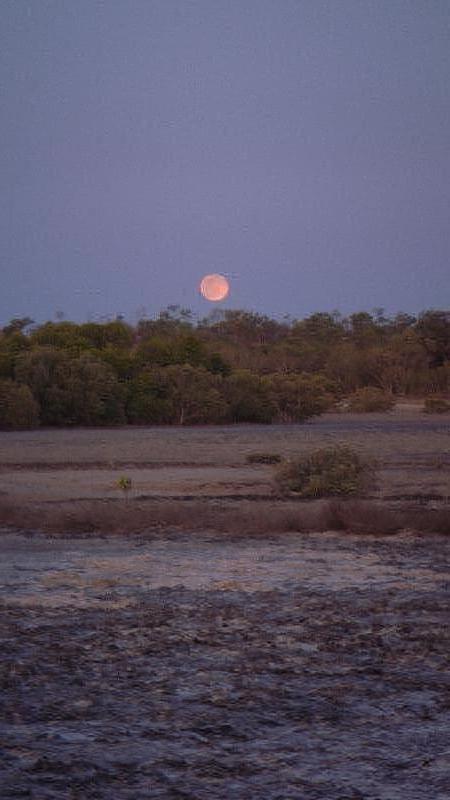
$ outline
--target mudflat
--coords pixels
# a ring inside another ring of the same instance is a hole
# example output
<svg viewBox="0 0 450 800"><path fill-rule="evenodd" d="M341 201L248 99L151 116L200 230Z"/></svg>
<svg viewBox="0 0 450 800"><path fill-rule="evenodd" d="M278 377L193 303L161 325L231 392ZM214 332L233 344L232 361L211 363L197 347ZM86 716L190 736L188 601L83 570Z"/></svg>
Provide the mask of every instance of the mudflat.
<svg viewBox="0 0 450 800"><path fill-rule="evenodd" d="M379 459L379 480L372 494L379 502L448 509L449 422L411 413L356 418L328 415L308 425L270 428L73 430L2 435L2 490L9 503L35 509L34 525L20 531L6 525L0 534L0 689L0 782L2 799L33 797L37 800L139 800L143 798L314 800L447 800L449 795L450 635L450 536L431 531L421 534L406 530L394 535L271 531L270 510L280 502L271 493L271 467L248 464L247 456L260 450L285 456L332 441L344 441ZM67 524L51 533L38 532L37 519L69 505L72 509L94 500L130 519L130 529L114 536L81 530L76 536ZM149 513L147 530L132 531L134 506L153 510L160 503L181 505L180 524L154 525ZM228 530L196 526L191 498L198 498L213 514L233 503L236 513ZM120 474L132 475L132 496L124 501L115 485ZM267 518L263 533L251 532L245 509ZM191 508L186 532L182 509Z"/></svg>
<svg viewBox="0 0 450 800"><path fill-rule="evenodd" d="M167 533L158 537L53 537L12 533L1 536L1 686L2 692L0 781L3 799L23 797L56 799L165 798L274 798L396 800L443 800L448 797L450 688L449 571L449 537L400 535L382 539L338 534L282 535L228 541L223 535Z"/></svg>

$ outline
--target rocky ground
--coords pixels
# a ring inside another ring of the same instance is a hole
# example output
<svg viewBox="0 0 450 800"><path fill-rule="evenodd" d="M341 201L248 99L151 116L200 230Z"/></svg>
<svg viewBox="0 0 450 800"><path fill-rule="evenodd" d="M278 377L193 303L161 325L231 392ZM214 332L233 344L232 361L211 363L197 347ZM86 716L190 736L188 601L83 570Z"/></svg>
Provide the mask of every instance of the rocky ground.
<svg viewBox="0 0 450 800"><path fill-rule="evenodd" d="M268 537L260 540L212 536L120 539L55 539L4 532L0 539L1 586L0 629L1 712L0 717L0 782L2 799L63 800L137 800L155 798L275 800L446 800L450 797L449 539L442 536L381 538L321 534Z"/></svg>

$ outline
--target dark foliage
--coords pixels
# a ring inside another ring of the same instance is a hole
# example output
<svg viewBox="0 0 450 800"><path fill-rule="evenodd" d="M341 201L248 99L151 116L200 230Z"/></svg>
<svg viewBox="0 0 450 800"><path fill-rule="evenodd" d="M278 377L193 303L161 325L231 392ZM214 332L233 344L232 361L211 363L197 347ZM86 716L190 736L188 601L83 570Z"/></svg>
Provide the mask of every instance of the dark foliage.
<svg viewBox="0 0 450 800"><path fill-rule="evenodd" d="M381 311L357 313L345 318L336 313L316 313L302 320L277 321L256 313L236 310L217 311L195 324L190 310L171 306L153 320L142 320L135 328L120 319L99 323L48 322L37 327L29 317L15 318L0 331L0 379L3 383L1 426L6 427L28 427L36 425L182 424L302 422L325 411L346 398L352 411L389 410L400 396L430 396L424 408L429 412L447 411L450 370L450 317L447 311L428 310L417 318L403 313L387 319Z"/></svg>

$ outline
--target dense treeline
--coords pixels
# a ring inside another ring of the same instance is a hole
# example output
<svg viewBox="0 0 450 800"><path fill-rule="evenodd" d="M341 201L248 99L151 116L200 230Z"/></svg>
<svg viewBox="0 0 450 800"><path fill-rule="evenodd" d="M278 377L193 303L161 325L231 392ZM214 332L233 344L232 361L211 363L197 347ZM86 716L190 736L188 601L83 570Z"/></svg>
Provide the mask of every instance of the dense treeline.
<svg viewBox="0 0 450 800"><path fill-rule="evenodd" d="M276 320L252 312L232 311L215 312L202 321L194 322L189 311L173 305L153 320L142 320L134 327L119 318L105 323L48 322L35 327L31 319L14 319L0 331L0 428L28 428L37 425L185 424L236 422L301 421L318 414L347 398L354 409L389 408L396 396L443 395L449 390L450 362L450 312L430 310L417 317L404 313L391 317L363 312L342 318L338 313L316 313L302 320Z"/></svg>

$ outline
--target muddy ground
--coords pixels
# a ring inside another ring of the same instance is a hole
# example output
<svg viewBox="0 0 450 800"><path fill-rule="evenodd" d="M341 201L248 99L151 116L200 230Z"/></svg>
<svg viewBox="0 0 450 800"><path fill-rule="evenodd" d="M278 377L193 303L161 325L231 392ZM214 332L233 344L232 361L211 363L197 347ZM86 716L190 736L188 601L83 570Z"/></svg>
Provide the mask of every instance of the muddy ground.
<svg viewBox="0 0 450 800"><path fill-rule="evenodd" d="M412 503L422 508L449 510L450 420L430 418L410 410L390 415L329 415L301 426L176 429L63 430L0 434L0 500L48 519L62 509L95 500L131 514L140 501L175 503L194 496L213 510L236 503L233 527L219 532L195 529L195 510L190 512L188 533L167 524L136 534L74 536L69 522L54 535L4 527L0 532L0 797L4 800L143 800L147 798L216 800L449 800L450 796L450 536L429 532L420 536L406 530L394 536L274 532L269 514L265 532L254 535L244 527L251 506L260 517L279 502L271 494L271 467L248 464L248 456L260 451L292 456L329 443L346 442L380 463L372 495L378 503ZM124 473L133 480L131 496L123 507L116 480Z"/></svg>
<svg viewBox="0 0 450 800"><path fill-rule="evenodd" d="M54 538L5 532L1 537L1 797L40 800L137 800L151 798L310 800L448 800L450 787L449 538L440 536L355 537L341 534L289 535L251 539L200 534L195 537L168 532L163 536L124 538L116 537Z"/></svg>

